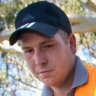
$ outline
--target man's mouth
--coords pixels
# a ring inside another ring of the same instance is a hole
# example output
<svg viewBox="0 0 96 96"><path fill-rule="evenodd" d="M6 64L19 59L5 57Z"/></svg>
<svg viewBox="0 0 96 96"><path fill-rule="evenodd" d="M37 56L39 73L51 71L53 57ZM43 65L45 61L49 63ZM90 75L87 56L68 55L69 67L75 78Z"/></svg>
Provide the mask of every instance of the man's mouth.
<svg viewBox="0 0 96 96"><path fill-rule="evenodd" d="M39 72L39 75L44 76L49 76L47 75L51 74L52 70L45 70L47 71L43 71Z"/></svg>

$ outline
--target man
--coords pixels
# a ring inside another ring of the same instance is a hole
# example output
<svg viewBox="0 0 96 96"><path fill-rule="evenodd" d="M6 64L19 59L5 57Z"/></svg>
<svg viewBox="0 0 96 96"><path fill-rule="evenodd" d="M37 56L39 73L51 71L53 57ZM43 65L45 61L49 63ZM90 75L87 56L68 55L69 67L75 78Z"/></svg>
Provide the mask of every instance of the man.
<svg viewBox="0 0 96 96"><path fill-rule="evenodd" d="M75 55L76 51L76 42L74 34L72 32L70 23L65 13L59 8L53 4L45 1L41 1L43 2L39 2L31 4L27 7L21 10L18 14L15 21L16 31L12 33L9 40L10 44L11 45L15 44L19 39L20 43L20 44L23 50L24 56L27 63L30 69L36 78L37 78L45 84L43 89L42 92L42 96L96 96L96 75L93 74L93 72L96 73L96 69L92 67L86 65L86 69L85 67L82 63L80 59Z"/></svg>

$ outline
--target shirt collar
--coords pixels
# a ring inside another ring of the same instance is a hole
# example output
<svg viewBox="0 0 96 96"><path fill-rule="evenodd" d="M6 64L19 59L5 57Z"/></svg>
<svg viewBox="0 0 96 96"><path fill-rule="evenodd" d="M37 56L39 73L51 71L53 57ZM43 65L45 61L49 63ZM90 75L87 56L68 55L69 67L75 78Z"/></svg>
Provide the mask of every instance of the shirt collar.
<svg viewBox="0 0 96 96"><path fill-rule="evenodd" d="M53 96L53 92L51 88L45 85L44 85L41 96Z"/></svg>
<svg viewBox="0 0 96 96"><path fill-rule="evenodd" d="M71 88L72 89L84 84L87 83L88 79L88 72L84 65L78 56L76 56L76 64L75 71L73 84Z"/></svg>
<svg viewBox="0 0 96 96"><path fill-rule="evenodd" d="M75 88L84 84L87 83L88 77L88 72L84 65L78 56L76 56L76 64L75 68L74 79L71 89ZM53 96L53 92L51 88L45 85L44 86L42 91L42 95L40 96Z"/></svg>

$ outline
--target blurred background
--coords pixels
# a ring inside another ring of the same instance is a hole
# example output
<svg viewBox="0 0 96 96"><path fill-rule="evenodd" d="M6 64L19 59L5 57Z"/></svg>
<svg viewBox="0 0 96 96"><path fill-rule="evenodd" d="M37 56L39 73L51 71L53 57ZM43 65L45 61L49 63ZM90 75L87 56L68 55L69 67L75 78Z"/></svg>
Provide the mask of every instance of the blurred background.
<svg viewBox="0 0 96 96"><path fill-rule="evenodd" d="M0 0L0 96L40 96L43 84L39 81L33 76L28 68L26 63L23 58L22 53L22 51L18 43L17 42L14 46L10 46L8 40L10 35L15 29L14 22L15 18L18 13L18 11L27 6L28 4L39 1L46 1L51 2L55 4L61 8L67 15L68 16L72 26L72 30L76 37L77 48L77 52L76 54L81 58L84 63L85 64L89 64L93 66L96 66L96 0Z"/></svg>

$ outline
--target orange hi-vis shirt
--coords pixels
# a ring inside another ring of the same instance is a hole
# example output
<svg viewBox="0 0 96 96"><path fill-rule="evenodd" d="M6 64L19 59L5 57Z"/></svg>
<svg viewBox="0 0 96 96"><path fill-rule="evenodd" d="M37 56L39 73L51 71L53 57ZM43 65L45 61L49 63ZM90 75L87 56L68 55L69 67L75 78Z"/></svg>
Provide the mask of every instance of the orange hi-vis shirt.
<svg viewBox="0 0 96 96"><path fill-rule="evenodd" d="M85 65L88 71L88 82L85 84L81 86L76 88L75 96L96 96L96 67L91 66L89 65Z"/></svg>

